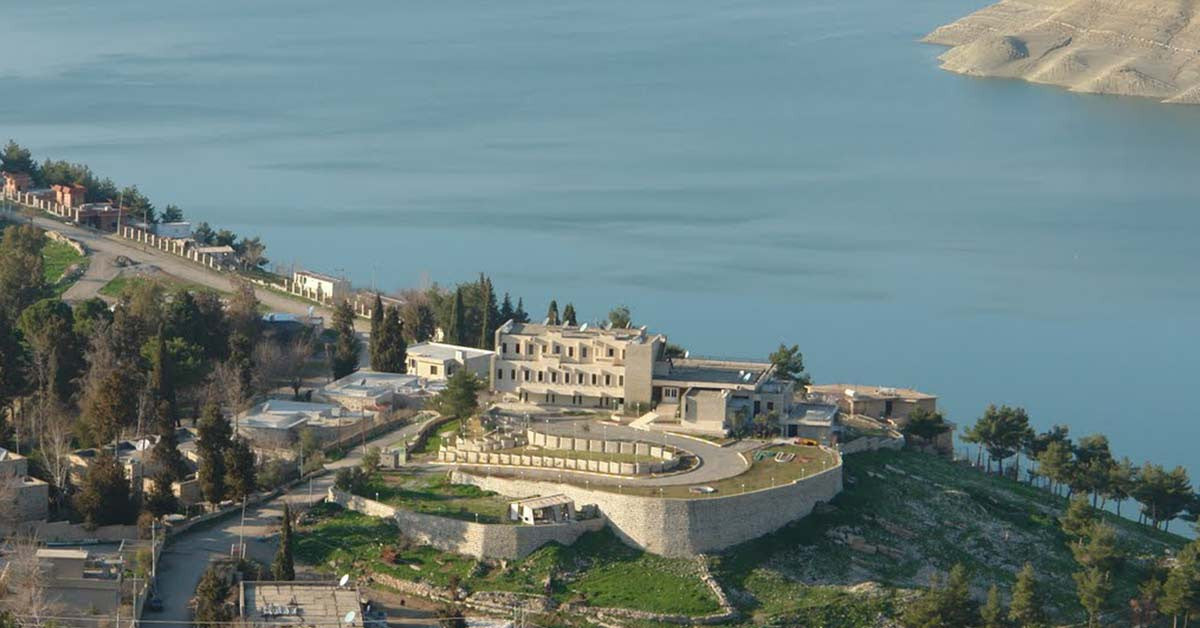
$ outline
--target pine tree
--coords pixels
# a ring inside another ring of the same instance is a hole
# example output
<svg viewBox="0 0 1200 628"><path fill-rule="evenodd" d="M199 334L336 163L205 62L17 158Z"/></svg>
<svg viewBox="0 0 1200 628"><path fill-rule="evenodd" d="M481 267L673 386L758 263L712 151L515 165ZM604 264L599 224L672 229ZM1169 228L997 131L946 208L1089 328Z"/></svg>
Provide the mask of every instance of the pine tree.
<svg viewBox="0 0 1200 628"><path fill-rule="evenodd" d="M112 453L105 451L98 456L87 471L80 492L76 498L76 507L82 516L86 524L93 527L121 523L129 523L134 518L134 512L129 483L125 476L123 468Z"/></svg>
<svg viewBox="0 0 1200 628"><path fill-rule="evenodd" d="M1072 541L1085 537L1095 520L1095 514L1086 497L1081 495L1075 495L1070 501L1064 514L1060 519L1060 526L1064 534Z"/></svg>
<svg viewBox="0 0 1200 628"><path fill-rule="evenodd" d="M201 490L205 500L215 505L225 498L226 484L225 452L231 445L231 427L215 403L209 402L204 408L198 426L198 437L197 450L200 458L198 474Z"/></svg>
<svg viewBox="0 0 1200 628"><path fill-rule="evenodd" d="M379 371L385 370L379 367L377 355L379 351L379 345L384 319L384 310L380 294L376 293L371 312L370 336L369 341L370 363L372 370Z"/></svg>
<svg viewBox="0 0 1200 628"><path fill-rule="evenodd" d="M230 591L217 564L211 564L204 573L196 589L194 598L195 602L194 618L196 626L205 626L227 622L231 620L233 615L228 599Z"/></svg>
<svg viewBox="0 0 1200 628"><path fill-rule="evenodd" d="M982 607L980 611L983 628L1002 628L1007 625L1004 609L1000 599L999 590L997 585L993 584L989 589L986 602Z"/></svg>
<svg viewBox="0 0 1200 628"><path fill-rule="evenodd" d="M1112 585L1110 573L1096 568L1092 568L1073 574L1080 603L1088 614L1088 626L1094 626L1099 625L1099 617L1112 592Z"/></svg>
<svg viewBox="0 0 1200 628"><path fill-rule="evenodd" d="M578 326L577 317L575 309L572 303L567 303L563 310L563 320L565 324L572 326Z"/></svg>
<svg viewBox="0 0 1200 628"><path fill-rule="evenodd" d="M514 310L513 321L520 323L526 323L530 322L530 316L525 310L523 304L523 298L519 297L515 311Z"/></svg>
<svg viewBox="0 0 1200 628"><path fill-rule="evenodd" d="M232 500L239 501L247 497L254 491L256 484L255 456L253 450L244 438L236 438L224 451L225 482L227 493L227 497Z"/></svg>
<svg viewBox="0 0 1200 628"><path fill-rule="evenodd" d="M146 497L144 505L145 509L157 517L176 512L180 503L173 492L172 485L173 479L167 474L160 473L155 475L152 489Z"/></svg>
<svg viewBox="0 0 1200 628"><path fill-rule="evenodd" d="M963 565L954 565L948 579L943 582L939 577L934 577L929 588L903 612L903 625L912 626L923 628L954 628L979 625L979 612L978 603L970 597L969 579Z"/></svg>
<svg viewBox="0 0 1200 628"><path fill-rule="evenodd" d="M470 417L478 408L478 393L483 387L483 383L472 373L467 369L461 369L453 374L448 380L446 386L432 401L433 406L443 415L464 418Z"/></svg>
<svg viewBox="0 0 1200 628"><path fill-rule="evenodd" d="M271 567L272 577L278 581L290 581L295 579L293 556L293 544L291 515L289 506L285 501L284 505L279 546Z"/></svg>
<svg viewBox="0 0 1200 628"><path fill-rule="evenodd" d="M354 312L349 302L344 300L336 307L333 318L333 328L336 334L333 353L331 361L333 379L340 379L354 372L357 368L361 342L354 331Z"/></svg>
<svg viewBox="0 0 1200 628"><path fill-rule="evenodd" d="M546 324L554 326L560 325L560 320L557 301L555 300L551 300L548 308L547 315Z"/></svg>
<svg viewBox="0 0 1200 628"><path fill-rule="evenodd" d="M1182 615L1186 624L1192 614L1200 612L1200 541L1192 541L1180 551L1175 564L1168 574L1162 592L1160 607L1163 612L1171 614L1176 619Z"/></svg>
<svg viewBox="0 0 1200 628"><path fill-rule="evenodd" d="M1045 614L1043 608L1043 598L1040 591L1032 564L1027 562L1019 572L1013 590L1008 617L1013 623L1022 628L1029 628L1041 626L1045 623Z"/></svg>
<svg viewBox="0 0 1200 628"><path fill-rule="evenodd" d="M465 319L466 313L463 298L463 288L460 286L456 291L452 304L449 321L449 326L445 333L446 341L451 344L458 345L465 345L466 323Z"/></svg>
<svg viewBox="0 0 1200 628"><path fill-rule="evenodd" d="M394 307L389 307L380 328L376 352L372 357L372 368L379 372L402 373L406 371L407 353L407 344L405 340L403 326L400 320L399 310Z"/></svg>

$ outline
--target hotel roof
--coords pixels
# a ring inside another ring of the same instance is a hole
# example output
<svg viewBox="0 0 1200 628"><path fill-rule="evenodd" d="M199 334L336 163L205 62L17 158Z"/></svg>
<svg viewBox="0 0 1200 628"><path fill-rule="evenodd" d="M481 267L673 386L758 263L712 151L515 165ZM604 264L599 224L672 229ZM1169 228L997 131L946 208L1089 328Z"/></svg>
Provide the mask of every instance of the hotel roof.
<svg viewBox="0 0 1200 628"><path fill-rule="evenodd" d="M334 583L273 582L246 581L242 583L242 616L251 623L277 625L290 624L310 626L340 626L344 628L356 628L364 625L358 593L355 589L339 587Z"/></svg>
<svg viewBox="0 0 1200 628"><path fill-rule="evenodd" d="M408 347L407 351L408 355L440 360L457 360L460 352L465 359L493 355L494 351L434 342L425 342Z"/></svg>
<svg viewBox="0 0 1200 628"><path fill-rule="evenodd" d="M578 326L564 325L554 325L527 323L520 323L513 321L509 321L500 328L503 333L519 335L540 335L546 333L560 333L567 337L585 338L590 337L609 337L617 340L632 341L644 340L649 337L645 328L607 328L603 326L585 323Z"/></svg>
<svg viewBox="0 0 1200 628"><path fill-rule="evenodd" d="M662 375L655 375L653 379L657 381L706 383L724 385L755 386L771 369L772 365L768 363L723 361L687 358L671 359L669 372Z"/></svg>

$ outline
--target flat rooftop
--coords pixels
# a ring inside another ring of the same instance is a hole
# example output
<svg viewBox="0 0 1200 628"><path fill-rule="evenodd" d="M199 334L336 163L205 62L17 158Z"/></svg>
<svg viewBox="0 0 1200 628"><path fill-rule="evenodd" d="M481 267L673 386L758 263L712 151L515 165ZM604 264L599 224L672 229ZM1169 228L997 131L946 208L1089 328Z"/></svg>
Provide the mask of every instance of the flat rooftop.
<svg viewBox="0 0 1200 628"><path fill-rule="evenodd" d="M654 376L654 380L719 384L724 385L754 385L760 381L772 367L769 363L724 361L685 358L672 360L668 374Z"/></svg>
<svg viewBox="0 0 1200 628"><path fill-rule="evenodd" d="M312 420L341 414L340 407L329 404L314 403L272 399L258 405L239 418L240 426L263 429L278 429L283 430L295 428Z"/></svg>
<svg viewBox="0 0 1200 628"><path fill-rule="evenodd" d="M548 333L557 333L570 338L595 338L604 337L616 340L627 341L643 341L648 338L646 331L642 328L606 328L602 326L585 323L578 326L564 325L552 325L528 323L518 323L510 321L500 328L503 333L507 334L536 336Z"/></svg>
<svg viewBox="0 0 1200 628"><path fill-rule="evenodd" d="M494 351L480 349L455 345L432 342L426 342L409 346L407 350L407 355L439 360L457 360L460 354L466 359L494 355Z"/></svg>
<svg viewBox="0 0 1200 628"><path fill-rule="evenodd" d="M851 384L828 384L812 385L808 387L809 394L833 397L843 397L848 398L852 396L857 399L884 399L929 400L938 398L937 396L906 388L886 387Z"/></svg>
<svg viewBox="0 0 1200 628"><path fill-rule="evenodd" d="M361 369L345 377L328 384L322 391L328 394L362 396L380 394L384 392L419 388L419 379L416 375L378 372L367 369Z"/></svg>
<svg viewBox="0 0 1200 628"><path fill-rule="evenodd" d="M344 628L356 628L364 626L358 593L355 589L338 587L335 583L279 582L246 581L242 583L242 615L247 622L273 625L288 624L311 626L340 626Z"/></svg>
<svg viewBox="0 0 1200 628"><path fill-rule="evenodd" d="M812 403L795 403L792 408L788 421L794 422L806 425L821 426L832 426L838 412L838 407L832 404Z"/></svg>

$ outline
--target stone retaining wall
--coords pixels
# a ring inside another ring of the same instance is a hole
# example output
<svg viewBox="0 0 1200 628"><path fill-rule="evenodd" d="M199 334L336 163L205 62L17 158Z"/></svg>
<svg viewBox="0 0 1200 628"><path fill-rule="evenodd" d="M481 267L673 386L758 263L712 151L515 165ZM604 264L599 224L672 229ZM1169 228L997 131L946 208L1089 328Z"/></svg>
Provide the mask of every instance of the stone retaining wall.
<svg viewBox="0 0 1200 628"><path fill-rule="evenodd" d="M545 455L500 453L487 446L444 446L438 453L438 462L450 464L472 464L496 466L515 466L566 470L630 476L665 473L675 469L681 461L680 451L672 447L653 444L647 442L584 438L546 434L528 428L525 434L525 439L529 446L558 451L575 451L604 454L637 455L659 459L655 462L627 462L603 460L587 460L552 454Z"/></svg>
<svg viewBox="0 0 1200 628"><path fill-rule="evenodd" d="M849 442L837 445L839 450L843 455L848 455L858 453L883 449L898 450L903 449L905 442L904 438L900 433L896 432L888 436L884 436L862 437Z"/></svg>
<svg viewBox="0 0 1200 628"><path fill-rule="evenodd" d="M627 543L652 553L673 557L687 557L721 550L767 534L810 513L817 503L829 501L842 490L842 467L839 461L837 466L789 484L736 495L690 499L644 497L583 488L570 484L475 475L463 470L453 471L453 483L470 484L505 495L526 496L562 493L574 499L577 506L595 504L618 536Z"/></svg>
<svg viewBox="0 0 1200 628"><path fill-rule="evenodd" d="M604 525L603 519L576 521L560 524L533 525L483 524L413 512L347 493L331 487L328 496L329 501L364 514L394 520L402 533L419 542L443 550L480 558L517 559L525 557L541 546L551 542L569 545L584 533L601 529Z"/></svg>

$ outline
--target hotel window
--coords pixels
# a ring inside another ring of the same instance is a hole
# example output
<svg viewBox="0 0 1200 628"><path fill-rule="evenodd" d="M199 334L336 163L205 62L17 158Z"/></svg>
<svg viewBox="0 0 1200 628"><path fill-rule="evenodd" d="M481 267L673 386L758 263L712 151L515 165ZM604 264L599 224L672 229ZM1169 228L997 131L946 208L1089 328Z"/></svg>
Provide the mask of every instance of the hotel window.
<svg viewBox="0 0 1200 628"><path fill-rule="evenodd" d="M768 412L775 410L774 409L774 402L767 401L767 408Z"/></svg>
<svg viewBox="0 0 1200 628"><path fill-rule="evenodd" d="M561 353L561 346L557 345L555 345L553 351L553 353L557 355Z"/></svg>
<svg viewBox="0 0 1200 628"><path fill-rule="evenodd" d="M663 395L665 399L673 400L678 398L679 391L678 388L672 387L667 387L663 389Z"/></svg>
<svg viewBox="0 0 1200 628"><path fill-rule="evenodd" d="M521 352L521 348L520 343L516 343L514 346L514 350L515 354L520 354Z"/></svg>
<svg viewBox="0 0 1200 628"><path fill-rule="evenodd" d="M580 348L581 356L581 358L586 358L587 356L587 347L586 346Z"/></svg>
<svg viewBox="0 0 1200 628"><path fill-rule="evenodd" d="M543 382L544 380L544 371L538 371L537 374L537 381L539 382Z"/></svg>
<svg viewBox="0 0 1200 628"><path fill-rule="evenodd" d="M498 369L496 373L496 379L498 380L502 380L503 378L503 371L502 369Z"/></svg>
<svg viewBox="0 0 1200 628"><path fill-rule="evenodd" d="M584 382L585 378L583 373L578 373L577 376L577 383L580 384L584 384Z"/></svg>
<svg viewBox="0 0 1200 628"><path fill-rule="evenodd" d="M620 375L618 379L618 385L624 386L624 379L623 375Z"/></svg>
<svg viewBox="0 0 1200 628"><path fill-rule="evenodd" d="M623 349L621 353L621 359L624 360L626 356L626 351Z"/></svg>
<svg viewBox="0 0 1200 628"><path fill-rule="evenodd" d="M438 367L435 365L431 365L430 368L430 374L433 375L437 375L438 373Z"/></svg>
<svg viewBox="0 0 1200 628"><path fill-rule="evenodd" d="M547 354L547 349L549 348L545 345L542 345L542 349L541 353L544 355Z"/></svg>
<svg viewBox="0 0 1200 628"><path fill-rule="evenodd" d="M557 383L558 381L558 376L557 372L551 372L551 382L553 383Z"/></svg>
<svg viewBox="0 0 1200 628"><path fill-rule="evenodd" d="M531 372L527 370L525 371L524 372L524 380L526 381L530 381L531 377Z"/></svg>
<svg viewBox="0 0 1200 628"><path fill-rule="evenodd" d="M607 356L609 357L613 357L614 355L614 349L610 347L610 348L607 349Z"/></svg>
<svg viewBox="0 0 1200 628"><path fill-rule="evenodd" d="M507 353L507 343L502 343L501 346L501 353L503 354Z"/></svg>
<svg viewBox="0 0 1200 628"><path fill-rule="evenodd" d="M597 375L593 373L591 376L591 385L595 386L596 384L597 386Z"/></svg>
<svg viewBox="0 0 1200 628"><path fill-rule="evenodd" d="M573 347L568 347L568 357L574 357L574 347L572 346Z"/></svg>
<svg viewBox="0 0 1200 628"><path fill-rule="evenodd" d="M611 384L611 375L607 374L605 374L604 378L605 386L610 386Z"/></svg>
<svg viewBox="0 0 1200 628"><path fill-rule="evenodd" d="M516 370L511 368L510 373L510 379L511 379L515 381L517 379L516 374Z"/></svg>

